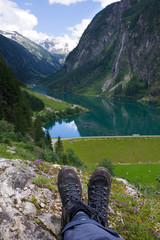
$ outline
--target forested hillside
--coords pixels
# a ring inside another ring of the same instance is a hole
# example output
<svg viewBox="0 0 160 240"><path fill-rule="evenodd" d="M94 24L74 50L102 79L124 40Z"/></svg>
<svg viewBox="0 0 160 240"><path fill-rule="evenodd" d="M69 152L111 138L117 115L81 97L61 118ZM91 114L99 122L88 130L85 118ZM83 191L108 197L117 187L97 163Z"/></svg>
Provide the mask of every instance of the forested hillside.
<svg viewBox="0 0 160 240"><path fill-rule="evenodd" d="M16 131L25 132L27 132L31 126L31 110L29 105L22 94L22 93L20 89L20 83L18 79L14 76L12 70L6 66L6 64L0 58L0 120L4 119L5 120L14 124L15 126Z"/></svg>
<svg viewBox="0 0 160 240"><path fill-rule="evenodd" d="M42 130L42 126L41 119L37 115L33 122L32 115L33 117L33 111L39 112L39 111L44 109L44 103L39 99L29 94L25 91L21 91L21 83L14 75L11 69L7 67L3 60L0 58L0 142L8 143L11 141L28 141L33 144L40 146L47 147L51 148L51 144L50 137L44 134Z"/></svg>

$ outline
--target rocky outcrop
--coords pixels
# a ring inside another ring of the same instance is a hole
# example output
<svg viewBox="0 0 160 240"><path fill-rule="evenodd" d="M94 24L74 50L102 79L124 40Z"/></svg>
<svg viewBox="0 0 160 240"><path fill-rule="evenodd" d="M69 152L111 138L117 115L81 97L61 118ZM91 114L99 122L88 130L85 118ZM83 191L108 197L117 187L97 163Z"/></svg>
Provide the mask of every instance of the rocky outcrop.
<svg viewBox="0 0 160 240"><path fill-rule="evenodd" d="M59 208L61 208L61 205L59 197L54 195L49 189L39 187L35 184L33 184L33 179L38 176L35 165L30 166L25 164L20 160L0 159L0 167L1 171L0 180L0 239L10 240L11 239L27 239L25 240L42 239L55 240L58 235L59 235L61 226L60 222L61 216L60 218Z"/></svg>
<svg viewBox="0 0 160 240"><path fill-rule="evenodd" d="M46 163L41 160L31 161L23 161L19 159L8 159L0 158L0 239L5 240L34 240L54 240L59 239L61 228L61 202L56 183L57 176L61 166L57 164L50 164ZM118 191L131 201L132 197L136 201L138 206L138 201L142 204L143 198L139 192L131 185L122 179L118 179L118 181L114 179L112 182L113 188L111 191L111 201L109 207L109 227L116 229L120 222L123 223L123 216L126 217L128 213L123 212L125 209L118 207L123 203L112 197L114 191ZM90 174L87 170L75 169L79 175L82 185L84 201L87 202L87 185ZM132 211L131 206L128 211Z"/></svg>

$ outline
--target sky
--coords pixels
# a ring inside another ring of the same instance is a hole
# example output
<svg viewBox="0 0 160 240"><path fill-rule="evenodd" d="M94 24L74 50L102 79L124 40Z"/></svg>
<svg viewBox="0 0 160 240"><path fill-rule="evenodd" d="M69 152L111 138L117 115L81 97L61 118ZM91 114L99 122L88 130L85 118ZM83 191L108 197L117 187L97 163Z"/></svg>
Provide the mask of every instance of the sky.
<svg viewBox="0 0 160 240"><path fill-rule="evenodd" d="M57 43L68 43L70 51L71 51L76 45L83 32L95 15L108 5L114 2L121 1L119 0L0 0L0 30L7 31L16 31L33 41L38 42L42 41L45 39L53 39L57 41Z"/></svg>

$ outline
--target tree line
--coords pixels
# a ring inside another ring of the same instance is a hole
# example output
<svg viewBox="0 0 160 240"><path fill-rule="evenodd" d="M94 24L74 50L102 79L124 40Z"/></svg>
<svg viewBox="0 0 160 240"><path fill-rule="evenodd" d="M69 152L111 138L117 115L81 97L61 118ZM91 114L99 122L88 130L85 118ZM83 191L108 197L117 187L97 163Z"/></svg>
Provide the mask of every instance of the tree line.
<svg viewBox="0 0 160 240"><path fill-rule="evenodd" d="M0 138L0 142L13 140L18 141L23 139L27 136L34 140L35 144L42 146L47 145L51 150L51 140L48 133L44 134L42 130L42 124L40 118L36 118L36 119L33 123L32 118L32 112L36 110L37 111L44 109L44 103L39 99L35 97L30 95L25 91L21 91L21 83L14 75L11 69L6 65L4 61L0 57L0 122L1 131Z"/></svg>

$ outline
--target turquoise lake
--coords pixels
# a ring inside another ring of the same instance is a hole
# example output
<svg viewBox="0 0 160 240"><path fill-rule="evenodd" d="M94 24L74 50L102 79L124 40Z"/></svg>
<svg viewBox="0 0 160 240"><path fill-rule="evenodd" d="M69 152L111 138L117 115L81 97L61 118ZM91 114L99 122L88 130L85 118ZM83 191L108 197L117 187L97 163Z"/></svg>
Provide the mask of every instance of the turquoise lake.
<svg viewBox="0 0 160 240"><path fill-rule="evenodd" d="M78 104L86 107L90 111L79 115L72 117L65 118L61 120L53 121L43 127L49 130L50 136L53 138L57 138L58 136L66 138L74 137L97 136L118 136L141 135L160 135L160 110L153 105L149 104L143 104L136 102L132 101L118 100L113 100L105 98L95 97L88 97L84 96L59 93L47 94L54 97L74 104Z"/></svg>

